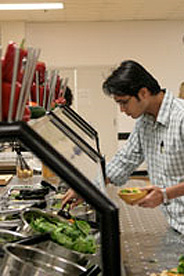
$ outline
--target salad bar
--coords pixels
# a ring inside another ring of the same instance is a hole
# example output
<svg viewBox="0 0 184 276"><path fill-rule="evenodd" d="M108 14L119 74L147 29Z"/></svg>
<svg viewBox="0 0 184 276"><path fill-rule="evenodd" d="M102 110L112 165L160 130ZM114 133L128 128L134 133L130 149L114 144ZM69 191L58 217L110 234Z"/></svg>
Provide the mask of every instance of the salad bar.
<svg viewBox="0 0 184 276"><path fill-rule="evenodd" d="M14 162L7 162L3 169L3 180L5 168L11 164L12 175L9 170L7 181L1 182L0 193L0 276L21 276L25 275L34 276L64 275L81 276L160 276L183 275L183 236L169 227L160 209L143 209L132 205L135 201L145 196L146 191L140 188L148 183L140 180L130 180L126 186L118 188L111 185L105 186L105 159L100 150L98 134L84 119L67 105L64 97L68 79L63 80L58 74L58 70L48 71L44 62L38 61L40 50L31 48L24 49L11 42L8 46L5 54L0 63L0 133L1 153L4 157L8 152L15 155ZM85 200L82 204L70 210L71 201L64 209L61 208L62 196L70 187ZM33 165L33 155L37 160L37 165Z"/></svg>
<svg viewBox="0 0 184 276"><path fill-rule="evenodd" d="M30 267L30 275L52 275L51 273L55 273L54 275L69 275L69 273L74 273L71 275L92 275L87 273L94 275L100 275L101 271L100 256L100 238L99 229L95 221L91 222L72 215L69 211L55 208L55 200L60 193L57 189L58 187L43 181L41 176L35 176L32 180L32 184L17 185L18 178L15 175L12 180L7 186L2 188L0 211L0 248L0 267L1 275L24 275L25 271ZM48 268L48 261L52 262L53 267ZM18 270L17 266L22 267L22 272ZM53 262L59 267L55 272L55 266ZM38 270L42 270L42 274L38 274ZM25 193L26 197L19 197ZM11 256L15 254L15 261ZM42 191L42 196L40 198L40 191ZM17 264L17 258L21 259ZM41 183L44 182L44 189ZM28 258L31 253L31 260ZM41 259L38 261L38 254ZM43 193L43 188L47 193ZM44 260L48 260L44 265ZM32 259L34 254L35 260Z"/></svg>

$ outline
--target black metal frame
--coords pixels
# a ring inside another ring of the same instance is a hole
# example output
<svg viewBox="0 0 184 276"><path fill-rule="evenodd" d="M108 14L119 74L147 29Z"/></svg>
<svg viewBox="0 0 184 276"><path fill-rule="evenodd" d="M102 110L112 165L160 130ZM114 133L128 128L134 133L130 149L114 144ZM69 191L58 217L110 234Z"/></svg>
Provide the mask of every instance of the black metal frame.
<svg viewBox="0 0 184 276"><path fill-rule="evenodd" d="M82 130L91 138L95 140L98 153L100 153L100 149L98 133L91 125L87 122L76 112L71 108L70 107L65 105L61 105L60 107L63 114L69 118L72 121Z"/></svg>
<svg viewBox="0 0 184 276"><path fill-rule="evenodd" d="M119 211L116 205L98 189L80 172L70 163L36 132L24 122L16 122L14 123L0 123L0 140L5 141L11 141L16 139L20 141L31 151L59 176L64 180L79 194L90 204L96 209L100 216L101 245L102 269L103 276L122 276L121 262L119 228Z"/></svg>

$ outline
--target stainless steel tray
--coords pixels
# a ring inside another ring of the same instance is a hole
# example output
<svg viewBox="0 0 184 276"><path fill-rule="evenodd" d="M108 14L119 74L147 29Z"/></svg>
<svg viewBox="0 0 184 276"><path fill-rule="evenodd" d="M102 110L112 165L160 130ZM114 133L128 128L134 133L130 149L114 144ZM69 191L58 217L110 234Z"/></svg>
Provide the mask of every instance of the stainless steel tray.
<svg viewBox="0 0 184 276"><path fill-rule="evenodd" d="M7 209L0 210L0 229L14 229L20 227L20 226L22 223L20 216L20 210L10 210L6 208ZM16 215L18 216L15 216L13 219L13 215ZM12 218L9 217L12 216Z"/></svg>
<svg viewBox="0 0 184 276"><path fill-rule="evenodd" d="M61 257L71 261L77 264L82 266L87 267L90 265L90 261L95 259L96 255L97 254L89 254L79 253L79 252L68 249L63 246L60 245L49 240L50 241L43 242L38 244L37 247L45 251L58 257Z"/></svg>
<svg viewBox="0 0 184 276"><path fill-rule="evenodd" d="M58 276L66 276L68 275L77 276L81 274L86 271L86 269L71 262L63 258L59 258L53 255L47 253L37 248L33 248L28 246L24 246L19 244L6 244L3 248L5 252L5 256L2 263L0 271L2 276L49 276L53 275Z"/></svg>
<svg viewBox="0 0 184 276"><path fill-rule="evenodd" d="M0 247L2 247L5 243L10 242L11 242L23 239L25 236L22 234L18 232L5 229L0 229Z"/></svg>

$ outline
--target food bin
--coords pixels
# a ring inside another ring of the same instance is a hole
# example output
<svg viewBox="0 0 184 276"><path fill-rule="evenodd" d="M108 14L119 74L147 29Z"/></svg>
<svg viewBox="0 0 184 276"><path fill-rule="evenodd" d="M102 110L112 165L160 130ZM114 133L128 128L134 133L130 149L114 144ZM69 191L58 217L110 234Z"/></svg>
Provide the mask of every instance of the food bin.
<svg viewBox="0 0 184 276"><path fill-rule="evenodd" d="M3 258L4 256L4 254L3 245L10 242L16 242L24 239L25 238L24 235L21 234L15 231L13 231L5 229L0 229L0 258Z"/></svg>
<svg viewBox="0 0 184 276"><path fill-rule="evenodd" d="M4 207L4 209L1 209L0 212L0 229L15 230L16 230L21 227L22 223L20 216L20 209L15 208L13 209L9 209L8 207Z"/></svg>
<svg viewBox="0 0 184 276"><path fill-rule="evenodd" d="M35 248L18 244L6 244L3 248L5 252L5 256L2 263L0 270L0 275L3 276L52 276L66 276L68 275L77 276L81 275L86 272L85 268L67 260L66 259L57 257L51 254L45 252L37 248Z"/></svg>
<svg viewBox="0 0 184 276"><path fill-rule="evenodd" d="M25 238L26 237L22 234L18 232L5 229L0 229L0 249L2 248L4 244L10 242L14 242L19 241Z"/></svg>
<svg viewBox="0 0 184 276"><path fill-rule="evenodd" d="M35 246L49 253L51 253L57 256L66 258L66 259L83 266L88 266L92 260L94 261L97 255L97 253L92 254L79 252L65 247L55 242L50 239L46 240L42 241L37 244L35 244ZM41 218L39 217L48 218L57 221L63 222L64 221L66 222L67 220L62 218L59 216L46 211L40 210L36 208L28 208L21 213L21 217L23 222L23 228L21 232L25 234L30 236L34 234L34 231L30 225L30 219L33 214L35 216L33 217ZM94 236L95 240L97 240L98 239ZM98 250L99 246L97 246Z"/></svg>

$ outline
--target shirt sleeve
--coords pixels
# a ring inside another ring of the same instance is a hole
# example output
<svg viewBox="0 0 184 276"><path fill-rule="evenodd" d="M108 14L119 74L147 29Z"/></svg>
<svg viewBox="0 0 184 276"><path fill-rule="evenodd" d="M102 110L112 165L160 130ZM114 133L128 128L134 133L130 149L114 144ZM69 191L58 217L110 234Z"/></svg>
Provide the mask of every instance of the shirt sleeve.
<svg viewBox="0 0 184 276"><path fill-rule="evenodd" d="M129 179L128 178L133 172L144 160L144 156L141 145L140 140L138 128L137 124L134 129L130 135L125 145L119 150L108 164L107 163L106 170L106 174L107 178L109 178L111 182L118 186L119 186L126 183L125 182Z"/></svg>
<svg viewBox="0 0 184 276"><path fill-rule="evenodd" d="M184 143L184 118L183 118L180 125L180 134L183 141Z"/></svg>

